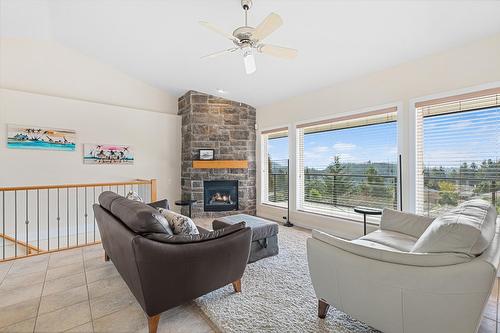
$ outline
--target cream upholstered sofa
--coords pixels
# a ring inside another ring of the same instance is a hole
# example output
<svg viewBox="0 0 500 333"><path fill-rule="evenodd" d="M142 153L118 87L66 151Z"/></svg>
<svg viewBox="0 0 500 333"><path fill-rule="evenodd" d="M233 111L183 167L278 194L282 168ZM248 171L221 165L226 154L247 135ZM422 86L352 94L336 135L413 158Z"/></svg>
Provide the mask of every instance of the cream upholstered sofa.
<svg viewBox="0 0 500 333"><path fill-rule="evenodd" d="M500 257L500 241L496 224L497 214L495 208L482 200L471 200L434 219L386 209L382 214L380 229L356 240L349 241L315 230L307 241L308 260L311 278L319 302L318 315L323 319L330 305L385 333L432 333L472 333L477 331L487 302L496 278Z"/></svg>

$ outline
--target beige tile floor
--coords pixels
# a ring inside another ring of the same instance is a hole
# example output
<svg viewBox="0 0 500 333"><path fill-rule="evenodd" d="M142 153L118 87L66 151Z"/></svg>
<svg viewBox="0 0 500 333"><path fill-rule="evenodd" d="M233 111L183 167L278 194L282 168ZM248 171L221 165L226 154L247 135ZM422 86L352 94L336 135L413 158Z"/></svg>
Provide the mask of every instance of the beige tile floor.
<svg viewBox="0 0 500 333"><path fill-rule="evenodd" d="M0 332L147 332L147 320L142 310L110 261L104 262L102 246L98 245L12 261L0 264ZM217 332L218 330L204 315L194 303L190 302L162 314L158 332ZM484 333L498 332L498 283L496 283L485 312L479 332Z"/></svg>
<svg viewBox="0 0 500 333"><path fill-rule="evenodd" d="M106 262L102 259L104 254L101 245L81 248L12 261L0 264L0 332L147 332L147 320L142 310L111 262ZM178 332L201 333L218 331L193 302L189 303L163 313L161 317L158 332Z"/></svg>

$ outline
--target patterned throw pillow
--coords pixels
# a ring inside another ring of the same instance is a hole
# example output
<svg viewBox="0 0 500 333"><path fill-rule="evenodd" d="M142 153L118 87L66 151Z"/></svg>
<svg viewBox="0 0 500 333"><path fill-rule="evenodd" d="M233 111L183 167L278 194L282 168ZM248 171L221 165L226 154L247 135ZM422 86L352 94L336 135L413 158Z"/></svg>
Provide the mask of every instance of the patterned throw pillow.
<svg viewBox="0 0 500 333"><path fill-rule="evenodd" d="M159 212L165 217L169 224L175 236L176 235L195 235L200 234L195 224L190 218L172 211L160 208L159 207Z"/></svg>
<svg viewBox="0 0 500 333"><path fill-rule="evenodd" d="M138 193L133 191L129 191L126 196L127 199L140 202L144 202L144 200L140 197Z"/></svg>

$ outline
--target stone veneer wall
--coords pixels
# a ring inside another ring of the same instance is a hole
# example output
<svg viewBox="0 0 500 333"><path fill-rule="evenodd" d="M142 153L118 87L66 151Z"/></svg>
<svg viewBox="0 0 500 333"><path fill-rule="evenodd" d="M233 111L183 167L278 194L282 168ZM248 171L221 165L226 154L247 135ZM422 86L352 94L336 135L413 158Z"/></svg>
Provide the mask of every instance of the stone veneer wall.
<svg viewBox="0 0 500 333"><path fill-rule="evenodd" d="M239 213L256 214L256 133L255 129L256 119L256 109L249 105L194 91L190 91L178 99L178 114L182 116L182 158L181 183L183 199L194 199L198 201L192 208L192 217L215 217L235 214L235 211L223 212L205 212L203 208L203 180L239 180ZM199 159L199 149L214 149L214 160L249 160L249 169L192 169L192 161ZM187 207L181 209L183 214L187 214Z"/></svg>

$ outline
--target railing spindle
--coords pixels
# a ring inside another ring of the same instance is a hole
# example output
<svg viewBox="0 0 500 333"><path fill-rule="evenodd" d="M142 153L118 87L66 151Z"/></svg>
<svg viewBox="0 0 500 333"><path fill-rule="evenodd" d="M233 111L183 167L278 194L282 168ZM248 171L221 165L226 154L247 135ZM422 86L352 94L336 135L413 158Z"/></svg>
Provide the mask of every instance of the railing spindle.
<svg viewBox="0 0 500 333"><path fill-rule="evenodd" d="M6 192L2 191L2 233L5 237L5 193ZM5 260L5 239L3 236L2 240L3 252L2 251L3 260Z"/></svg>
<svg viewBox="0 0 500 333"><path fill-rule="evenodd" d="M85 234L84 241L85 239L85 244L87 244L87 220L88 216L87 205L87 187L84 188L85 198L85 212L84 216L85 220Z"/></svg>
<svg viewBox="0 0 500 333"><path fill-rule="evenodd" d="M25 193L25 235L26 251L26 255L29 255L30 250L28 245L29 245L28 235L29 221L29 216L28 207L29 201L28 194L28 190L26 190Z"/></svg>
<svg viewBox="0 0 500 333"><path fill-rule="evenodd" d="M50 189L47 189L47 248L50 252Z"/></svg>
<svg viewBox="0 0 500 333"><path fill-rule="evenodd" d="M66 244L67 242L67 248L71 247L70 246L70 241L69 243L70 236L69 231L70 233L70 222L69 224L70 216L69 197L70 196L69 189L70 188L66 188L66 209L67 217L66 215L67 227L67 239Z"/></svg>
<svg viewBox="0 0 500 333"><path fill-rule="evenodd" d="M78 224L79 220L79 207L78 200L79 202L78 188L75 188L76 192L76 244L78 247L79 241L79 228Z"/></svg>
<svg viewBox="0 0 500 333"><path fill-rule="evenodd" d="M94 213L93 224L93 237L94 243L96 240L96 232L95 234L96 226L96 218ZM93 190L93 201L95 205L96 203L96 188L94 185Z"/></svg>
<svg viewBox="0 0 500 333"><path fill-rule="evenodd" d="M60 189L57 189L57 248L60 249Z"/></svg>
<svg viewBox="0 0 500 333"><path fill-rule="evenodd" d="M15 257L17 257L17 243L18 245L17 238L17 202L17 191L14 191L14 199L15 209L14 213L15 219L15 239L14 249Z"/></svg>
<svg viewBox="0 0 500 333"><path fill-rule="evenodd" d="M37 189L37 227L37 248L39 252L40 250L40 209L39 211L40 202L39 189Z"/></svg>

